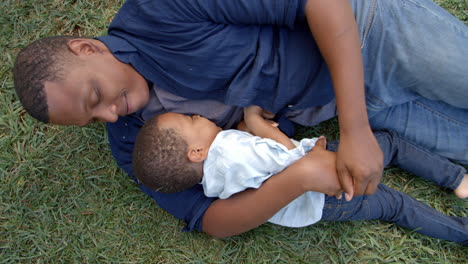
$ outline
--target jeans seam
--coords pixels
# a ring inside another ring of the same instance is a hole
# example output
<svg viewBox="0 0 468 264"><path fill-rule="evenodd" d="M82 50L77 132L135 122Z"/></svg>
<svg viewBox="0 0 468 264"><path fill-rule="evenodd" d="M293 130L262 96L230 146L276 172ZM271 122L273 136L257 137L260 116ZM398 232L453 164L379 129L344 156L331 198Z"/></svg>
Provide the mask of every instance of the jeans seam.
<svg viewBox="0 0 468 264"><path fill-rule="evenodd" d="M367 90L365 96L366 104L366 108L368 112L378 112L389 107L386 103L379 98L371 94L367 93Z"/></svg>
<svg viewBox="0 0 468 264"><path fill-rule="evenodd" d="M369 219L371 214L370 212L370 208L369 203L367 198L362 201L362 206L365 206L367 214L365 217L365 219Z"/></svg>
<svg viewBox="0 0 468 264"><path fill-rule="evenodd" d="M338 205L336 204L327 203L327 201L325 201L324 209L327 208L328 210L332 210L332 213L329 215L328 220L329 221L335 218L335 216L339 210L339 209L342 205L341 201Z"/></svg>
<svg viewBox="0 0 468 264"><path fill-rule="evenodd" d="M438 216L432 218L432 221L437 221L438 224L442 224L446 226L448 226L450 225L443 221L439 221L438 214L434 213L435 212L439 212L436 210L428 210L427 206L424 204L420 202L416 202L415 205L416 206L420 208L422 210L427 214L431 216ZM464 224L462 225L465 227L468 225ZM445 215L449 217L451 216ZM442 212L441 214L443 214Z"/></svg>
<svg viewBox="0 0 468 264"><path fill-rule="evenodd" d="M341 214L340 214L338 219L336 220L339 221L346 221L347 216L349 215L349 211L348 207L344 208L343 207Z"/></svg>
<svg viewBox="0 0 468 264"><path fill-rule="evenodd" d="M409 4L413 4L411 5L416 6L423 9L432 14L434 14L431 10L422 5L411 0L403 0L405 1L401 1L403 2L403 6L405 6Z"/></svg>
<svg viewBox="0 0 468 264"><path fill-rule="evenodd" d="M375 15L376 6L377 4L376 0L372 0L368 16L366 22L365 28L364 29L362 41L361 45L361 49L363 49L365 46L367 38L372 27Z"/></svg>
<svg viewBox="0 0 468 264"><path fill-rule="evenodd" d="M375 96L370 94L366 94L366 97L369 97L369 99L379 103L385 106L386 107L388 107L388 105L383 101L379 98Z"/></svg>
<svg viewBox="0 0 468 264"><path fill-rule="evenodd" d="M441 113L442 112L437 111L426 105L418 101L414 101L415 105L430 111L435 115L440 116L438 117L444 118L448 121L460 126L467 127L468 127L468 124L463 123L446 115Z"/></svg>

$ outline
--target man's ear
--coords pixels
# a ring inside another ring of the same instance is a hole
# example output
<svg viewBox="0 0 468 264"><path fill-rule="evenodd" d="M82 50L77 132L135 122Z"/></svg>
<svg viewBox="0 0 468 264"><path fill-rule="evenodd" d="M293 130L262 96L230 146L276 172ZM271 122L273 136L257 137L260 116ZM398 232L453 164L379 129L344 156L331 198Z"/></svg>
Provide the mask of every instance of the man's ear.
<svg viewBox="0 0 468 264"><path fill-rule="evenodd" d="M77 56L86 55L91 55L97 53L102 53L102 49L94 39L78 38L74 39L72 39L68 41L67 45L68 45L69 50Z"/></svg>
<svg viewBox="0 0 468 264"><path fill-rule="evenodd" d="M193 162L202 162L206 159L207 155L207 148L198 146L190 146L188 150L187 156L190 161Z"/></svg>

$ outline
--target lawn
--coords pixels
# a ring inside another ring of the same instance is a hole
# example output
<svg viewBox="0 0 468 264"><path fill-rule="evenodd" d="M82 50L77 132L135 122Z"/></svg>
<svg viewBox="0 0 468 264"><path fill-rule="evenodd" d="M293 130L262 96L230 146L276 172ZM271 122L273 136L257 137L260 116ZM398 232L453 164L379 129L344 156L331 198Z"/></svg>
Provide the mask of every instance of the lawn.
<svg viewBox="0 0 468 264"><path fill-rule="evenodd" d="M17 52L31 41L44 36L71 34L86 36L95 36L105 34L107 26L123 1L118 0L51 0L47 1L27 0L2 0L0 4L0 182L0 263L467 263L468 249L453 243L426 237L386 222L376 221L340 223L320 223L306 228L292 229L266 224L242 235L220 241L198 232L181 233L184 224L161 209L148 197L141 193L137 187L116 165L109 151L104 125L97 124L82 128L45 125L35 121L25 113L15 95L11 72ZM468 203L455 197L451 192L396 168L389 168L385 171L384 183L408 193L449 215L467 216ZM330 137L337 137L337 120L331 120L314 128L299 128L299 136L314 136L324 133ZM467 23L468 19L468 2L464 0L439 0L442 6Z"/></svg>

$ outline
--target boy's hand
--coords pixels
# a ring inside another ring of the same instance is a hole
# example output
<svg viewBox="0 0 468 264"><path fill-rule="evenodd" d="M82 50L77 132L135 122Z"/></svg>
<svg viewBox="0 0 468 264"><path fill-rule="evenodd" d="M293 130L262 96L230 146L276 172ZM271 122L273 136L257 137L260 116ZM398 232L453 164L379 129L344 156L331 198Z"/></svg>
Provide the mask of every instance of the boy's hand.
<svg viewBox="0 0 468 264"><path fill-rule="evenodd" d="M270 119L274 118L275 115L272 113L268 111L267 111L260 107L255 105L250 105L252 106L246 107L244 109L244 119L249 117L256 116L260 116L264 119Z"/></svg>
<svg viewBox="0 0 468 264"><path fill-rule="evenodd" d="M308 191L314 191L324 193L330 196L334 196L341 199L342 189L338 177L336 169L336 153L326 150L326 139L322 136L316 143L313 149L303 158L296 163L299 163L302 171L306 176L303 177L304 187Z"/></svg>
<svg viewBox="0 0 468 264"><path fill-rule="evenodd" d="M256 116L261 117L262 115L263 109L261 107L254 105L250 105L252 106L246 107L244 109L244 119L247 119Z"/></svg>
<svg viewBox="0 0 468 264"><path fill-rule="evenodd" d="M251 133L257 136L264 138L268 138L274 140L283 145L288 149L293 149L296 147L292 142L284 133L280 131L277 124L270 120L266 119L274 117L274 115L258 106L252 105L251 106L244 108L244 119L247 130Z"/></svg>
<svg viewBox="0 0 468 264"><path fill-rule="evenodd" d="M243 120L239 122L236 128L238 130L240 130L249 133L253 135L255 135L252 130L248 127L244 120ZM264 120L267 122L273 127L276 128L278 128L278 123L277 123L272 120Z"/></svg>

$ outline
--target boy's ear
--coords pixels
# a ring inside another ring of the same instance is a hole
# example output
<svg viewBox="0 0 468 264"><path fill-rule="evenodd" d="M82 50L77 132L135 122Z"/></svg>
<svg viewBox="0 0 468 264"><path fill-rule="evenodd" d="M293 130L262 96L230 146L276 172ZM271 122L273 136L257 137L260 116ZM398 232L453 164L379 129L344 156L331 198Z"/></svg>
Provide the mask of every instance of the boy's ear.
<svg viewBox="0 0 468 264"><path fill-rule="evenodd" d="M67 43L69 48L71 52L78 56L83 55L89 55L97 53L101 53L101 49L97 43L95 43L95 40L91 39L75 38L77 39L72 39Z"/></svg>
<svg viewBox="0 0 468 264"><path fill-rule="evenodd" d="M193 162L197 163L198 162L202 162L206 159L207 155L207 150L205 147L195 146L191 146L188 151L187 156L190 161Z"/></svg>

